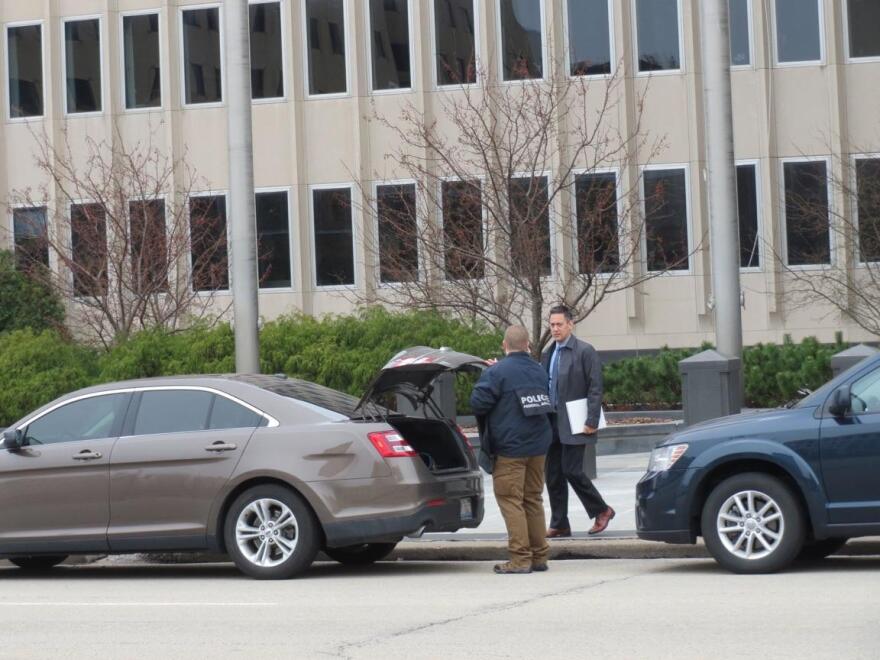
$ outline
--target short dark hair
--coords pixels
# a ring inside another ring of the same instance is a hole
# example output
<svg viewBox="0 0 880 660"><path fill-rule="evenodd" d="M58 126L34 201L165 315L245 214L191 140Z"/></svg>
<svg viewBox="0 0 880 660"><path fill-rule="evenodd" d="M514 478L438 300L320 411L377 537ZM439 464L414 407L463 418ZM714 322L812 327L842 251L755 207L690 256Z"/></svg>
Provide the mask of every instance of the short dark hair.
<svg viewBox="0 0 880 660"><path fill-rule="evenodd" d="M572 313L569 307L563 304L552 306L549 311L549 315L558 314L563 314L567 321L572 321L573 317Z"/></svg>

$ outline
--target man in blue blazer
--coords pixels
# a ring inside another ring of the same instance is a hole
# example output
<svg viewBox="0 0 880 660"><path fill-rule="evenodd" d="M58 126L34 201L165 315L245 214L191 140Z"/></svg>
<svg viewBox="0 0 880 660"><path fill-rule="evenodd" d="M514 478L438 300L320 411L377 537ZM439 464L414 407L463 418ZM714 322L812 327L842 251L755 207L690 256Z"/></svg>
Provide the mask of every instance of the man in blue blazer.
<svg viewBox="0 0 880 660"><path fill-rule="evenodd" d="M606 529L615 512L606 502L584 471L585 446L596 442L602 398L602 382L601 363L594 347L573 335L574 324L571 312L564 304L551 308L549 318L550 330L554 341L543 353L541 362L548 374L550 399L555 412L551 417L553 429L553 439L547 454L545 466L547 486L551 508L551 517L547 538L572 536L568 515L568 485L570 484L589 515L595 522L589 533L598 534ZM587 398L587 419L570 421L566 403ZM576 433L571 432L573 427L582 430Z"/></svg>

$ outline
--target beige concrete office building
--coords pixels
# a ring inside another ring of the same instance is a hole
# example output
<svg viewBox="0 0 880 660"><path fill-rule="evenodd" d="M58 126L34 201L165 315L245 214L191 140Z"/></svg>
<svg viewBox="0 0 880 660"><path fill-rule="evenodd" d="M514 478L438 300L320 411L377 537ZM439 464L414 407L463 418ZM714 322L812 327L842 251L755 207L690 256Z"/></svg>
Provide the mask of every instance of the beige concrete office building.
<svg viewBox="0 0 880 660"><path fill-rule="evenodd" d="M352 309L350 289L363 291L379 284L378 266L363 245L378 224L355 198L349 206L335 204L327 191L355 196L379 183L399 180L401 175L387 159L394 135L368 119L373 109L393 117L407 102L436 113L441 95L455 92L454 77L473 76L468 54L495 72L501 85L514 74L504 53L528 52L534 65L525 84L539 84L542 76L623 76L624 110L644 94L643 129L666 140L667 148L643 168L677 192L675 222L664 227L665 237L694 252L682 267L608 299L578 330L603 350L697 345L714 337L706 194L703 172L706 133L703 113L698 0L260 0L251 3L251 27L254 151L258 230L274 255L260 290L260 314L268 319L293 310L318 315ZM860 162L862 175L880 175L880 0L730 0L732 77L741 234L744 342L748 344L814 335L829 341L840 328L848 340L873 339L830 306L793 307L786 296L788 275L771 252L819 278L830 269L857 269L865 254L833 232L801 232L787 215L787 195L807 196L827 205L829 222L879 210L844 197L835 186L809 183L843 177L846 163ZM186 156L206 183L202 196L215 196L221 214L228 176L222 3L179 0L3 0L0 19L4 26L0 194L46 184L32 162L35 129L57 137L65 124L82 154L84 138L137 140L152 134L166 154ZM27 223L47 210L10 208L0 243L26 242ZM642 176L644 169L636 166L615 173L621 182ZM554 236L553 250L570 259L573 249ZM561 199L555 212L566 218L575 212L569 200ZM632 113L620 111L623 132ZM640 267L652 268L650 254Z"/></svg>

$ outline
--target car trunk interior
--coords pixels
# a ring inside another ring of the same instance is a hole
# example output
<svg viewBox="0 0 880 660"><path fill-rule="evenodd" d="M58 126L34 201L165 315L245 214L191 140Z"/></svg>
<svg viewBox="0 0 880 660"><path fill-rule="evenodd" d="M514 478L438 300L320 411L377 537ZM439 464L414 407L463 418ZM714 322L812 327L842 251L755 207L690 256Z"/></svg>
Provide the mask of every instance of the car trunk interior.
<svg viewBox="0 0 880 660"><path fill-rule="evenodd" d="M413 449L418 452L422 459L431 471L435 473L469 469L468 461L460 437L444 420L391 416L386 419L406 440Z"/></svg>

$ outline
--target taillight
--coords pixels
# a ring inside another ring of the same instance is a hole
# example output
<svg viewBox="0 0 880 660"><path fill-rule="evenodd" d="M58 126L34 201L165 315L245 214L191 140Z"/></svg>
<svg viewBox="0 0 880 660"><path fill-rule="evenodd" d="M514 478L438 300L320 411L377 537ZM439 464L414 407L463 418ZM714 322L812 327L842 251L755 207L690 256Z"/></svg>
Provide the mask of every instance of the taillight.
<svg viewBox="0 0 880 660"><path fill-rule="evenodd" d="M456 425L456 429L462 438L465 442L466 446L473 452L475 448L469 437L465 433L461 426Z"/></svg>
<svg viewBox="0 0 880 660"><path fill-rule="evenodd" d="M385 431L383 432L373 432L368 434L369 439L381 456L385 458L398 457L413 457L419 455L397 431Z"/></svg>

